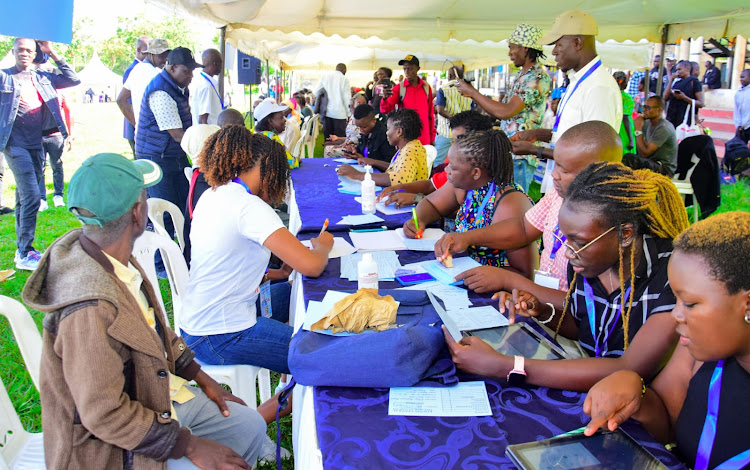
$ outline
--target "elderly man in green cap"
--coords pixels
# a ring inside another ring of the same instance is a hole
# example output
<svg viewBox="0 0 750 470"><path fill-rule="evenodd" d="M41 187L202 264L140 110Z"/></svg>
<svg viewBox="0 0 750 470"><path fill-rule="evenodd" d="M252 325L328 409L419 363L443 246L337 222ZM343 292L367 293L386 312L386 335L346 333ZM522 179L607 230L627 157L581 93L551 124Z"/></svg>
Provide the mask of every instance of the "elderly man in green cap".
<svg viewBox="0 0 750 470"><path fill-rule="evenodd" d="M266 429L263 418L202 371L192 352L169 327L152 286L131 253L135 241L144 231L147 219L146 188L161 181L161 168L149 160L130 161L119 154L98 154L86 160L70 180L68 206L84 226L70 231L50 246L24 288L23 299L29 306L45 312L40 386L46 467L99 469L124 468L147 469L184 468L251 468L260 452ZM193 379L200 388L186 386Z"/></svg>
<svg viewBox="0 0 750 470"><path fill-rule="evenodd" d="M540 128L543 120L546 101L550 88L550 77L539 61L545 59L540 41L543 32L536 26L528 24L518 24L508 40L509 58L519 70L511 88L500 103L482 95L470 83L460 80L456 87L464 96L469 96L492 116L502 121L502 130L510 137L517 133L530 129ZM514 156L515 181L527 192L536 164L535 157Z"/></svg>

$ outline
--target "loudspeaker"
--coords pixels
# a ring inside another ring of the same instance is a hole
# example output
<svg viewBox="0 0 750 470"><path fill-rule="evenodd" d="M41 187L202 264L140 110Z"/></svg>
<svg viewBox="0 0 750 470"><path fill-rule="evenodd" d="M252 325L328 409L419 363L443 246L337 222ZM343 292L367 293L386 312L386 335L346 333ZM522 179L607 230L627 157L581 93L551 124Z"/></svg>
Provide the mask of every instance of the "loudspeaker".
<svg viewBox="0 0 750 470"><path fill-rule="evenodd" d="M260 59L246 54L238 50L237 53L238 75L238 83L249 85L256 84L260 84L262 75L261 70L261 64Z"/></svg>

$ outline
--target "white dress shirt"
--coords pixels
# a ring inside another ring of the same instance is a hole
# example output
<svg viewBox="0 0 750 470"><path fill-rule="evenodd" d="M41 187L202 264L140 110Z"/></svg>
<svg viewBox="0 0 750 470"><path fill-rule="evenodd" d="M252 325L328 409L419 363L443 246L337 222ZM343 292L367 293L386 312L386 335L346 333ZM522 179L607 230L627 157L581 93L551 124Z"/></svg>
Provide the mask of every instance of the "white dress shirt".
<svg viewBox="0 0 750 470"><path fill-rule="evenodd" d="M208 75L203 72L199 72L194 75L195 88L191 92L191 109L193 120L193 125L199 124L199 117L204 114L208 114L208 124L217 124L218 116L223 110L221 100L218 91L218 84L216 79Z"/></svg>
<svg viewBox="0 0 750 470"><path fill-rule="evenodd" d="M349 82L345 75L338 71L324 73L313 93L317 95L321 89L325 88L328 98L328 102L326 110L326 117L334 119L346 119L349 114L349 103L351 99L351 87Z"/></svg>
<svg viewBox="0 0 750 470"><path fill-rule="evenodd" d="M734 119L735 129L741 126L745 129L750 128L750 85L739 88L736 93L734 99Z"/></svg>
<svg viewBox="0 0 750 470"><path fill-rule="evenodd" d="M153 78L161 72L161 69L157 68L147 61L143 61L135 66L131 72L123 87L131 92L131 100L137 128L144 93L146 88Z"/></svg>

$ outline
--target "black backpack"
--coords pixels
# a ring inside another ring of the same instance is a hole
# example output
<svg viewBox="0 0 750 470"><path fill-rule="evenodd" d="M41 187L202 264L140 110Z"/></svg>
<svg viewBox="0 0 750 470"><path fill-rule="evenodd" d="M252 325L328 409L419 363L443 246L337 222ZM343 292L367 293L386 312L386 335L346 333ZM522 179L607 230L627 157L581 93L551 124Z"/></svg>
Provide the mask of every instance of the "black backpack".
<svg viewBox="0 0 750 470"><path fill-rule="evenodd" d="M736 175L741 173L750 168L750 149L745 142L738 137L734 137L725 144L725 155L722 164L723 170L732 175Z"/></svg>

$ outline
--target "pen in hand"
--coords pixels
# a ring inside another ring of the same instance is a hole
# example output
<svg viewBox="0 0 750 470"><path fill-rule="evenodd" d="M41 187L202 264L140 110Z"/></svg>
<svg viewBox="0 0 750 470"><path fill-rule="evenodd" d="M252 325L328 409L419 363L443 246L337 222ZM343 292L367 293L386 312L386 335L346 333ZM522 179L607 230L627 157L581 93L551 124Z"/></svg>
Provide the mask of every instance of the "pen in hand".
<svg viewBox="0 0 750 470"><path fill-rule="evenodd" d="M323 234L327 229L329 225L329 220L330 219L326 218L323 224L323 226L319 234L319 236Z"/></svg>

